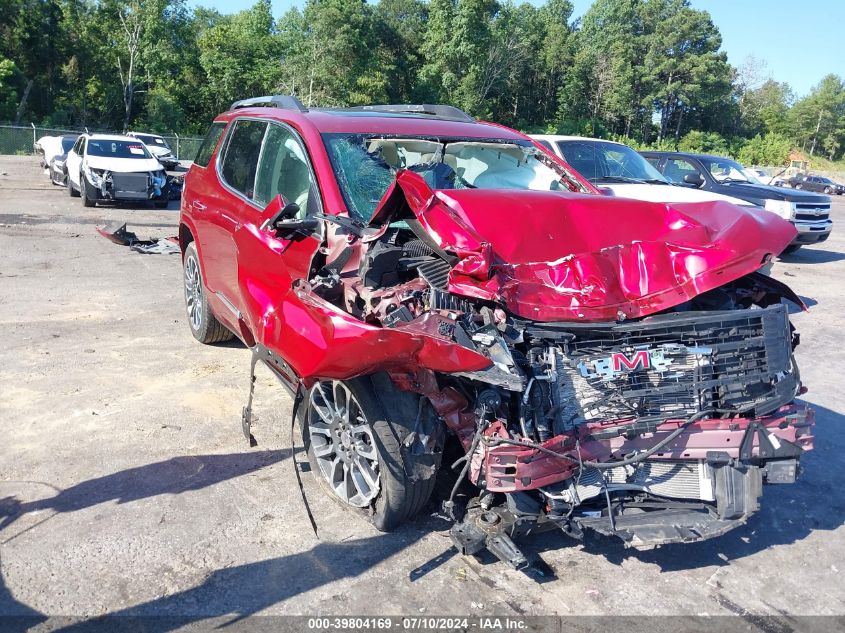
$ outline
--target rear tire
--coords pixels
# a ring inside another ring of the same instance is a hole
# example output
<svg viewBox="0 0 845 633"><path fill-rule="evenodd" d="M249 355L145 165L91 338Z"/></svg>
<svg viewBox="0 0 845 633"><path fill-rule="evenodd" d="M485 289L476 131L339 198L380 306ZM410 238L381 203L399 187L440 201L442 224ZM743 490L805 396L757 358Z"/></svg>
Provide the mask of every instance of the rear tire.
<svg viewBox="0 0 845 633"><path fill-rule="evenodd" d="M303 439L312 472L326 493L345 508L357 512L372 522L380 531L390 531L409 520L425 506L431 495L440 463L442 446L431 453L414 454L403 443L415 429L419 401L417 396L397 389L385 373L343 381L331 380L319 381L308 391L300 419ZM356 460L362 460L370 466L369 471L360 467L355 474ZM369 482L374 473L377 486Z"/></svg>
<svg viewBox="0 0 845 633"><path fill-rule="evenodd" d="M197 251L194 241L186 247L183 259L183 268L185 297L188 322L191 332L195 339L204 344L211 344L230 340L234 335L223 324L219 322L209 308L206 298L206 290L203 280Z"/></svg>

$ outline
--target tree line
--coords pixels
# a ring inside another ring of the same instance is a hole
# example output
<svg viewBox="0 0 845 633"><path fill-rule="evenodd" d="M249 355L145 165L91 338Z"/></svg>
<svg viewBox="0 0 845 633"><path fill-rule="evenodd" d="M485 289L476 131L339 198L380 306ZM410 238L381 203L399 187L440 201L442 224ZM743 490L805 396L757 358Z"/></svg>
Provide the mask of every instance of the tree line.
<svg viewBox="0 0 845 633"><path fill-rule="evenodd" d="M707 12L692 8L687 0L597 0L582 18L574 20L570 0L548 0L540 6L506 0L311 0L275 19L269 0L228 16L204 7L189 8L183 0L0 0L0 120L51 125L198 133L235 99L264 94L295 94L309 106L342 106L375 103L428 102L453 104L478 117L529 131L617 138L634 145L733 154L750 163L784 164L792 147L837 160L845 150L845 84L840 76L826 75L808 96L797 99L789 86L768 77L764 66L751 58L737 68L728 63L718 29Z"/></svg>

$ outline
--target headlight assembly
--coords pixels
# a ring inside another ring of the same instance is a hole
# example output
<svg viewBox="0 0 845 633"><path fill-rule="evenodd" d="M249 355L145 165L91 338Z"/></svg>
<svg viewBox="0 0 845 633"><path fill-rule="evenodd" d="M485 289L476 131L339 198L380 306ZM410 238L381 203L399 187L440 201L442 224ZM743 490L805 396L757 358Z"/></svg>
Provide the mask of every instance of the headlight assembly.
<svg viewBox="0 0 845 633"><path fill-rule="evenodd" d="M91 184L98 188L102 187L107 171L102 169L91 168L85 165L84 171L86 176Z"/></svg>
<svg viewBox="0 0 845 633"><path fill-rule="evenodd" d="M794 216L795 210L794 203L783 200L770 200L765 201L765 209L774 213L787 220L792 219Z"/></svg>

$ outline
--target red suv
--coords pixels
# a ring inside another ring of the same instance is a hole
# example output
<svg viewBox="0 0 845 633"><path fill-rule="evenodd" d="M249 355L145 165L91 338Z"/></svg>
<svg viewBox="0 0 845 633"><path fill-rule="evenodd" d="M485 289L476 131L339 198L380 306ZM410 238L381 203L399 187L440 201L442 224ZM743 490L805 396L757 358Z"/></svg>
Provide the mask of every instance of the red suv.
<svg viewBox="0 0 845 633"><path fill-rule="evenodd" d="M569 167L514 130L478 121L448 106L370 106L348 109L307 109L294 97L276 96L238 102L215 120L185 180L180 227L189 326L195 338L207 344L238 336L302 402L299 421L312 470L327 492L388 531L426 505L447 441L461 446L460 477L444 507L457 516L451 538L464 554L487 548L517 568L527 562L510 538L539 527L556 528L577 537L587 528L618 536L632 546L701 540L739 526L757 509L763 483L793 483L801 454L812 447L812 411L793 401L802 389L792 352L797 340L781 298L804 305L786 286L755 271L792 240L796 229L770 212L742 209L724 202L667 205L602 196ZM453 497L464 477L477 487L478 496L457 512Z"/></svg>

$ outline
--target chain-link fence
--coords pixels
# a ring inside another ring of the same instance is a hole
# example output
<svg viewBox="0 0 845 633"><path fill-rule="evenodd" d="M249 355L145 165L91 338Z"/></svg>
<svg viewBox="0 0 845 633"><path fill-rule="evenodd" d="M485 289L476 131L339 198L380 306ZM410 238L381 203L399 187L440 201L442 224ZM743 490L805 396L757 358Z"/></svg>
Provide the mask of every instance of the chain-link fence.
<svg viewBox="0 0 845 633"><path fill-rule="evenodd" d="M35 142L43 136L78 135L84 133L107 133L116 134L112 131L91 128L77 129L52 128L33 125L28 126L0 125L0 155L26 155L33 154ZM175 135L161 135L171 147L175 156L181 160L193 160L203 139L198 137Z"/></svg>

